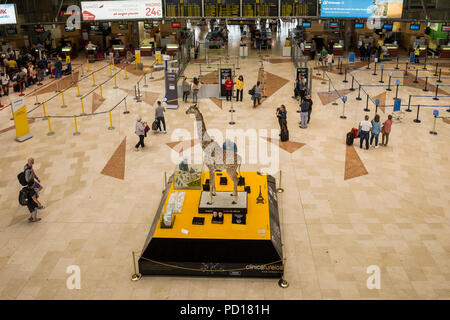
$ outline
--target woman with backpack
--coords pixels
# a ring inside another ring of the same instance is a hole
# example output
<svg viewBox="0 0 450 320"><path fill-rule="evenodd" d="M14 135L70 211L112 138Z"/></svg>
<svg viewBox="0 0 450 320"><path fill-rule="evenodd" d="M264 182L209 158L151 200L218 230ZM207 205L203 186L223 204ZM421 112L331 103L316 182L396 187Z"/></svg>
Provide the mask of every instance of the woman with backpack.
<svg viewBox="0 0 450 320"><path fill-rule="evenodd" d="M258 99L258 105L262 104L261 103L261 94L260 81L257 81L257 84L250 90L250 94L252 95L253 104L253 108L256 108L256 102Z"/></svg>
<svg viewBox="0 0 450 320"><path fill-rule="evenodd" d="M374 118L371 122L372 126L370 142L370 145L372 145L374 138L375 140L375 148L378 148L378 141L379 135L381 131L381 126L380 117L377 113Z"/></svg>
<svg viewBox="0 0 450 320"><path fill-rule="evenodd" d="M201 84L199 80L195 77L191 85L191 89L193 94L193 103L197 103L198 97L198 93L201 87Z"/></svg>
<svg viewBox="0 0 450 320"><path fill-rule="evenodd" d="M137 151L139 150L139 146L141 146L143 148L145 147L144 140L146 133L146 123L142 122L142 120L141 116L137 115L136 118L136 125L135 132L136 134L139 138L139 142L136 144L135 149Z"/></svg>

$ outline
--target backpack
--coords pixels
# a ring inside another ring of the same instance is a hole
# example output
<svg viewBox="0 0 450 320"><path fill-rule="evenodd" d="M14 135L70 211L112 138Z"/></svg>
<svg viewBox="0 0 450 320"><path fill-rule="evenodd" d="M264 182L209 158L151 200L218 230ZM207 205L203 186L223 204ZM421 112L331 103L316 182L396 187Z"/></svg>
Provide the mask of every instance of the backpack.
<svg viewBox="0 0 450 320"><path fill-rule="evenodd" d="M348 132L346 138L346 144L349 146L353 145L354 139L354 133L352 132Z"/></svg>
<svg viewBox="0 0 450 320"><path fill-rule="evenodd" d="M58 70L62 70L62 62L58 60L56 64L56 66Z"/></svg>
<svg viewBox="0 0 450 320"><path fill-rule="evenodd" d="M25 187L20 190L18 200L20 205L25 206L29 205L28 204L28 192L27 187Z"/></svg>
<svg viewBox="0 0 450 320"><path fill-rule="evenodd" d="M250 90L248 91L249 95L252 95L252 97L255 93L255 86Z"/></svg>
<svg viewBox="0 0 450 320"><path fill-rule="evenodd" d="M289 132L287 128L283 130L282 130L280 135L280 139L283 143L284 142L289 140Z"/></svg>
<svg viewBox="0 0 450 320"><path fill-rule="evenodd" d="M27 182L25 178L25 171L22 172L17 175L17 179L18 178L20 184L23 186L27 186Z"/></svg>
<svg viewBox="0 0 450 320"><path fill-rule="evenodd" d="M158 129L158 122L156 119L152 124L152 129L153 131L157 131Z"/></svg>

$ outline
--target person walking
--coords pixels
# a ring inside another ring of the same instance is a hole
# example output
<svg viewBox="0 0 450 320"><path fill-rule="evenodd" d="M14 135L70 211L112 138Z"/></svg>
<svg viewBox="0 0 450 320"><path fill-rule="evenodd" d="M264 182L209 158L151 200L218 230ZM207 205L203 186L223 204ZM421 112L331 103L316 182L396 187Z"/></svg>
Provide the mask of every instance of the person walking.
<svg viewBox="0 0 450 320"><path fill-rule="evenodd" d="M226 92L226 101L231 101L232 99L232 93L234 85L234 83L231 77L227 77L224 84Z"/></svg>
<svg viewBox="0 0 450 320"><path fill-rule="evenodd" d="M187 102L187 99L190 94L191 87L187 81L187 77L184 77L182 84L183 92L183 102Z"/></svg>
<svg viewBox="0 0 450 320"><path fill-rule="evenodd" d="M417 45L414 51L415 62L417 65L420 61L419 62L420 58L420 50L419 45Z"/></svg>
<svg viewBox="0 0 450 320"><path fill-rule="evenodd" d="M166 128L165 118L164 115L165 111L166 111L164 107L162 106L161 101L157 101L157 106L155 110L155 118L158 124L158 128L160 132L162 131L161 122L163 125L164 129L163 133L165 134L167 133Z"/></svg>
<svg viewBox="0 0 450 320"><path fill-rule="evenodd" d="M195 77L191 85L191 89L193 96L193 103L197 103L198 97L198 93L201 87L201 84L198 78Z"/></svg>
<svg viewBox="0 0 450 320"><path fill-rule="evenodd" d="M360 133L360 148L362 149L363 142L365 139L366 143L366 150L370 149L369 148L369 134L372 128L372 125L370 121L367 120L369 120L369 116L367 114L365 117L365 120L361 121L359 125Z"/></svg>
<svg viewBox="0 0 450 320"><path fill-rule="evenodd" d="M310 109L310 104L305 99L302 103L301 101L300 108L301 109L300 116L301 121L300 124L300 128L305 129L307 128L308 113Z"/></svg>
<svg viewBox="0 0 450 320"><path fill-rule="evenodd" d="M33 187L38 197L40 192L44 189L40 183L40 179L37 176L34 170L33 166L35 161L34 158L28 158L27 163L24 167L25 181L28 183L33 183Z"/></svg>
<svg viewBox="0 0 450 320"><path fill-rule="evenodd" d="M236 100L237 102L241 101L242 103L243 99L243 96L244 80L242 75L240 75L236 83Z"/></svg>
<svg viewBox="0 0 450 320"><path fill-rule="evenodd" d="M391 131L392 123L392 115L388 115L388 120L387 120L383 123L382 134L382 141L381 145L386 147L388 145L389 137Z"/></svg>
<svg viewBox="0 0 450 320"><path fill-rule="evenodd" d="M378 148L378 141L379 135L381 131L381 126L380 117L377 113L374 118L371 122L372 126L370 142L371 147L373 143L374 138L375 140L375 148Z"/></svg>
<svg viewBox="0 0 450 320"><path fill-rule="evenodd" d="M321 56L319 60L322 61L322 67L325 67L327 62L327 56L328 52L325 47L326 46L324 46L321 51Z"/></svg>
<svg viewBox="0 0 450 320"><path fill-rule="evenodd" d="M1 83L4 97L5 95L8 96L9 94L9 88L10 78L8 74L6 73L2 73L1 76Z"/></svg>
<svg viewBox="0 0 450 320"><path fill-rule="evenodd" d="M301 101L304 101L305 98L307 93L307 86L306 79L302 76L300 76L299 86L299 90Z"/></svg>
<svg viewBox="0 0 450 320"><path fill-rule="evenodd" d="M261 94L260 81L257 81L257 84L253 87L252 91L253 89L252 101L253 99L253 108L256 108L256 101L258 101L258 107L261 103Z"/></svg>
<svg viewBox="0 0 450 320"><path fill-rule="evenodd" d="M311 96L312 95L308 94L305 100L308 104L309 102L309 106L308 117L307 124L309 124L311 117L313 101L312 102Z"/></svg>
<svg viewBox="0 0 450 320"><path fill-rule="evenodd" d="M283 105L279 106L276 111L276 116L277 116L280 128L280 131L283 132L283 130L287 129L287 111L285 106Z"/></svg>
<svg viewBox="0 0 450 320"><path fill-rule="evenodd" d="M315 59L316 54L316 50L317 48L315 40L312 40L310 51L310 59L313 60Z"/></svg>
<svg viewBox="0 0 450 320"><path fill-rule="evenodd" d="M37 193L36 192L34 188L34 182L30 181L27 186L26 190L27 202L27 206L30 213L30 216L28 220L31 222L37 222L41 220L41 218L37 218L37 213L38 208L40 210L44 209L44 206L39 202Z"/></svg>
<svg viewBox="0 0 450 320"><path fill-rule="evenodd" d="M328 67L330 72L332 71L332 67L334 62L334 56L331 50L329 52L328 50L327 57Z"/></svg>
<svg viewBox="0 0 450 320"><path fill-rule="evenodd" d="M62 65L62 61L60 57L58 56L54 64L55 70L55 79L62 78L62 70L63 66Z"/></svg>
<svg viewBox="0 0 450 320"><path fill-rule="evenodd" d="M144 142L145 134L145 125L142 121L142 120L141 116L137 115L136 118L135 134L139 137L139 142L136 144L135 149L137 152L139 149L139 147L140 145L143 149L145 146Z"/></svg>

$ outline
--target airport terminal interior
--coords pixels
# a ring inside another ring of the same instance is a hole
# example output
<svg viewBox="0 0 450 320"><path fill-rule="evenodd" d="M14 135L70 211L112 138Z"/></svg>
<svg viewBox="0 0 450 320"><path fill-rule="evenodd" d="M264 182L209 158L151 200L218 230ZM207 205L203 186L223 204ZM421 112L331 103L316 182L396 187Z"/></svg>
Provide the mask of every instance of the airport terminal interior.
<svg viewBox="0 0 450 320"><path fill-rule="evenodd" d="M0 4L1 82L0 121L0 298L9 300L110 299L284 300L291 299L450 299L450 5L447 1L425 0L349 1L351 7L339 7L341 2L310 0L219 1L213 0L94 1L6 1Z"/></svg>

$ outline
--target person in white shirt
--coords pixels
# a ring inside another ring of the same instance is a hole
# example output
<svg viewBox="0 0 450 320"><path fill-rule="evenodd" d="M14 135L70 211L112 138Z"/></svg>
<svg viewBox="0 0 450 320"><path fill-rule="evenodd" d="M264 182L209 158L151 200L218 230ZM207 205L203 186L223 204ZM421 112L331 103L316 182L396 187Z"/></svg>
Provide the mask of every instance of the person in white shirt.
<svg viewBox="0 0 450 320"><path fill-rule="evenodd" d="M9 86L10 78L8 74L4 73L2 73L1 78L1 86L2 84L3 95L9 96Z"/></svg>
<svg viewBox="0 0 450 320"><path fill-rule="evenodd" d="M362 149L363 142L365 139L366 143L366 148L368 151L369 147L369 134L372 128L372 125L370 121L369 122L369 117L367 114L365 117L365 120L360 122L359 126L360 134L360 148Z"/></svg>
<svg viewBox="0 0 450 320"><path fill-rule="evenodd" d="M333 63L334 57L333 53L330 50L327 55L327 60L330 73L332 70Z"/></svg>

